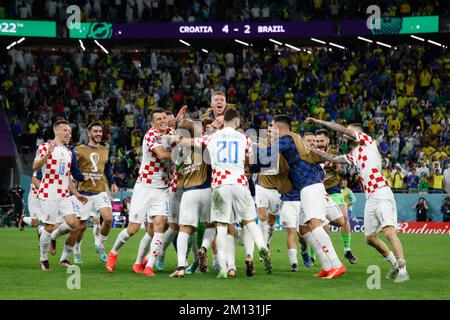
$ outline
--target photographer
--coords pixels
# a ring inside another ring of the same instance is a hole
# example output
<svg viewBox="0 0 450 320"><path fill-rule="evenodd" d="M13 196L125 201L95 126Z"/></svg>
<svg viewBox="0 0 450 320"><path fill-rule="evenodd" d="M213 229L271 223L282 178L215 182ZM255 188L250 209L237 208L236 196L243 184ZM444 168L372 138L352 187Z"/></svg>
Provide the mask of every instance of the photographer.
<svg viewBox="0 0 450 320"><path fill-rule="evenodd" d="M13 208L11 213L10 211L9 218L10 222L12 221L14 226L18 226L18 223L20 218L23 213L24 215L24 206L23 197L24 191L18 184L11 189L9 193L13 204Z"/></svg>
<svg viewBox="0 0 450 320"><path fill-rule="evenodd" d="M443 222L450 222L450 198L448 195L444 200L442 205L441 208L441 212L443 215Z"/></svg>
<svg viewBox="0 0 450 320"><path fill-rule="evenodd" d="M416 209L416 221L419 222L425 222L429 221L428 217L427 216L427 212L429 208L426 202L425 198L421 197L413 207L413 209Z"/></svg>

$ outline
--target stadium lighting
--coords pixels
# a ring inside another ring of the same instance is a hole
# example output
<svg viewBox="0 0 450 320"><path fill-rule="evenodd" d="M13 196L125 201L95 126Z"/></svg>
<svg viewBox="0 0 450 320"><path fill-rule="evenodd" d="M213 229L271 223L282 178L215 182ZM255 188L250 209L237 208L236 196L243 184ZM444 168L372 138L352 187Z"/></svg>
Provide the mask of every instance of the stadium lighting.
<svg viewBox="0 0 450 320"><path fill-rule="evenodd" d="M201 50L205 53L209 53L208 52L207 50L202 48Z"/></svg>
<svg viewBox="0 0 450 320"><path fill-rule="evenodd" d="M107 54L109 54L109 52L96 40L93 41Z"/></svg>
<svg viewBox="0 0 450 320"><path fill-rule="evenodd" d="M343 46L330 42L329 41L329 45L339 48L344 50L347 49Z"/></svg>
<svg viewBox="0 0 450 320"><path fill-rule="evenodd" d="M243 45L248 46L249 46L249 43L247 43L243 41L236 39L234 39L234 41Z"/></svg>
<svg viewBox="0 0 450 320"><path fill-rule="evenodd" d="M83 43L81 39L79 39L79 42L81 47L83 51L87 51L86 50Z"/></svg>
<svg viewBox="0 0 450 320"><path fill-rule="evenodd" d="M269 38L271 39L268 40L276 44L281 45L282 45L282 43L273 39Z"/></svg>
<svg viewBox="0 0 450 320"><path fill-rule="evenodd" d="M322 44L326 44L326 42L315 38L310 38L311 40Z"/></svg>
<svg viewBox="0 0 450 320"><path fill-rule="evenodd" d="M191 46L190 43L186 42L186 41L179 39L179 43L180 42L186 45L187 46Z"/></svg>
<svg viewBox="0 0 450 320"><path fill-rule="evenodd" d="M25 40L25 37L20 38L17 42L17 44L19 44Z"/></svg>
<svg viewBox="0 0 450 320"><path fill-rule="evenodd" d="M384 46L390 48L392 48L392 46L388 44L381 42L377 41L376 43L379 45Z"/></svg>
<svg viewBox="0 0 450 320"><path fill-rule="evenodd" d="M285 46L297 51L301 51L301 49L292 45L291 45L287 43L285 43Z"/></svg>
<svg viewBox="0 0 450 320"><path fill-rule="evenodd" d="M414 35L410 35L410 37L421 41L425 41L425 39Z"/></svg>
<svg viewBox="0 0 450 320"><path fill-rule="evenodd" d="M15 41L14 42L7 46L6 49L9 50L18 43Z"/></svg>
<svg viewBox="0 0 450 320"><path fill-rule="evenodd" d="M370 43L373 43L373 40L368 39L363 37L358 36L357 38L360 40Z"/></svg>
<svg viewBox="0 0 450 320"><path fill-rule="evenodd" d="M307 53L310 54L313 52L309 50L308 51L307 49Z"/></svg>
<svg viewBox="0 0 450 320"><path fill-rule="evenodd" d="M427 40L428 42L437 46L438 46L442 47L443 45L437 42L431 40Z"/></svg>

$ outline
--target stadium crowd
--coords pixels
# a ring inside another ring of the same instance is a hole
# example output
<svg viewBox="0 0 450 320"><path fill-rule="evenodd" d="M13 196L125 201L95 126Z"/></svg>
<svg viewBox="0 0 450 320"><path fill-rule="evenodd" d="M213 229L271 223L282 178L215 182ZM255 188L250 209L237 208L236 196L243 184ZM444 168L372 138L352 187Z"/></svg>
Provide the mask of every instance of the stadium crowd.
<svg viewBox="0 0 450 320"><path fill-rule="evenodd" d="M302 122L308 116L345 123L359 122L363 124L365 131L377 139L384 161L384 173L395 192L442 193L450 180L449 158L450 152L450 52L419 46L401 46L389 50L363 44L354 51L315 49L311 54L305 51L272 51L268 49L255 49L205 53L192 51L150 51L143 53L114 52L108 55L94 52L71 52L54 51L49 54L11 49L0 65L1 104L8 114L13 134L24 161L31 162L37 145L52 137L51 126L56 117L64 117L70 120L75 144L87 141L87 124L96 119L101 119L104 125L104 142L109 144L114 165L114 174L119 187L132 187L137 176L141 152L142 137L148 128L148 113L156 107L162 107L176 114L182 105L189 105L188 117L197 118L208 108L213 90L226 91L228 103L234 104L244 115L244 128L265 129L276 113L289 113L293 120L293 131L301 133L318 129ZM346 174L350 188L356 192L361 190L355 171L348 170ZM333 140L343 154L349 152L349 146L339 137Z"/></svg>
<svg viewBox="0 0 450 320"><path fill-rule="evenodd" d="M422 0L393 0L382 2L377 2L366 0L310 0L306 1L290 0L271 1L267 0L168 0L76 0L72 1L44 0L0 0L0 18L19 19L44 19L53 20L65 24L67 6L76 4L80 7L82 21L132 22L136 21L170 22L234 21L284 21L299 20L304 21L330 19L344 19L367 18L366 7L375 4L379 5L383 15L388 17L421 16L437 15L449 16L449 4L444 1Z"/></svg>

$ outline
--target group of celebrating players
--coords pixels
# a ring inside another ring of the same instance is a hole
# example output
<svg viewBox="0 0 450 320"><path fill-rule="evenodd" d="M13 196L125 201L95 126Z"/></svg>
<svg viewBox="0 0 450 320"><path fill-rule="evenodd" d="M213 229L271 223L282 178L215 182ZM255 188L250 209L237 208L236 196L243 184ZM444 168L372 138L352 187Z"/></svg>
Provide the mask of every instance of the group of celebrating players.
<svg viewBox="0 0 450 320"><path fill-rule="evenodd" d="M348 272L336 253L329 235L328 224L340 227L346 259L352 264L359 262L350 249L351 235L347 210L340 191L342 164L350 164L356 167L366 195L364 222L366 242L378 251L391 266L386 277L401 283L409 279L401 242L396 234L397 212L393 194L381 172L381 159L375 140L363 133L359 125L342 126L336 123L310 118L305 120L343 134L344 138L354 143L350 154L340 155L329 146L328 130L323 129L300 136L290 130L290 116L276 114L265 135L256 144L240 130L240 116L238 111L227 105L224 93L217 91L211 96L211 107L199 121L183 119L188 107L183 107L175 119L162 109L154 109L150 115L151 127L143 138L142 159L138 178L134 187L129 210L129 225L119 233L108 255L104 250L112 222L111 194L118 191L112 173L108 148L101 144L102 124L96 121L88 126L89 142L72 150L67 147L71 139L71 128L66 120L57 120L53 127L56 138L39 146L33 165L34 172L29 198L30 216L22 220L38 228L41 270L49 271L48 251L55 255L57 238L68 234L60 260L61 267L67 267L72 253L75 263L82 263L81 244L89 217L93 215L94 222L95 248L101 260L105 262L107 272L114 272L122 246L147 222L147 230L141 241L132 271L150 277L163 268L165 251L175 238L178 266L170 277L182 277L197 270L206 273L208 266L208 249L212 249L219 278L236 277L235 239L245 247L246 276L255 275L253 256L255 244L266 273L272 273L272 267L269 246L277 214L287 234L288 255L292 271L298 271L296 233L299 238L304 266L310 268L316 259L307 249L312 248L321 266L321 271L313 276L328 279L334 279ZM197 247L197 230L201 222L205 228L200 248ZM194 255L194 263L188 268L187 261L190 246ZM376 235L381 232L388 239L393 251ZM255 186L251 175L257 175ZM104 221L100 227L99 215ZM259 225L255 222L259 214Z"/></svg>

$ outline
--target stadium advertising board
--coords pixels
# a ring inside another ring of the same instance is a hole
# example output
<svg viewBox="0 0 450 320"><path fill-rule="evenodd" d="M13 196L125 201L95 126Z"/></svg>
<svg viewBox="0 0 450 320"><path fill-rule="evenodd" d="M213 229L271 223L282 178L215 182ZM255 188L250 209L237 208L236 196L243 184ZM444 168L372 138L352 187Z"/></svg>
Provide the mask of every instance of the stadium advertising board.
<svg viewBox="0 0 450 320"><path fill-rule="evenodd" d="M323 21L315 22L296 22L236 23L129 23L115 24L99 22L100 23L81 23L81 28L70 30L70 38L93 39L130 39L134 38L145 39L153 39L172 38L176 39L203 38L258 38L281 37L322 36L329 36L333 34L333 23L330 21Z"/></svg>
<svg viewBox="0 0 450 320"><path fill-rule="evenodd" d="M421 222L403 221L399 221L397 227L397 233L418 234L450 234L450 223L446 222ZM364 221L360 219L356 221L357 220L350 219L351 232L364 232ZM340 232L340 228L335 227L330 225L330 231L335 232Z"/></svg>
<svg viewBox="0 0 450 320"><path fill-rule="evenodd" d="M367 20L343 20L341 26L341 34L346 36L353 35L378 35L401 34L408 34L431 33L439 32L439 16L420 16L416 17L393 17L381 18L380 23L380 28L367 28Z"/></svg>
<svg viewBox="0 0 450 320"><path fill-rule="evenodd" d="M52 21L43 21L21 20L0 20L0 36L13 36L36 37L45 37L56 38L56 22Z"/></svg>

